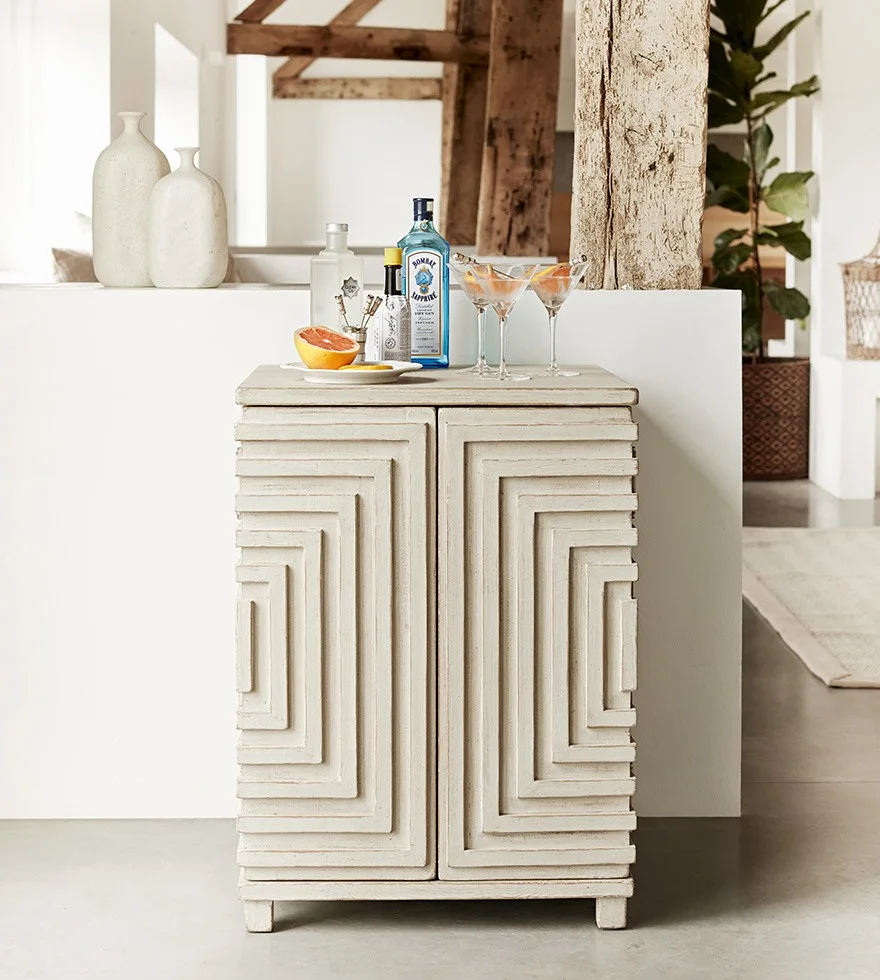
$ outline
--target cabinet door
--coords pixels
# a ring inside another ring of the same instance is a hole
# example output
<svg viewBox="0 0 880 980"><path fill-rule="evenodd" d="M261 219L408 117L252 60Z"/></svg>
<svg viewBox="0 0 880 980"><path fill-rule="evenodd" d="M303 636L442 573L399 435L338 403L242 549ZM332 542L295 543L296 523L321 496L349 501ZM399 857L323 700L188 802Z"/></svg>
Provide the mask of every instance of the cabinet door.
<svg viewBox="0 0 880 980"><path fill-rule="evenodd" d="M632 522L635 428L628 409L442 409L439 414L439 585L440 877L497 879L623 877L635 855L628 836L636 822L630 807L634 747L628 730L635 720L630 697L635 684L635 602L630 591L637 572L630 555L637 536Z"/></svg>
<svg viewBox="0 0 880 980"><path fill-rule="evenodd" d="M237 429L239 482L237 543L240 550L238 617L240 864L249 879L428 878L435 870L434 733L434 411L427 409L297 409L247 408Z"/></svg>

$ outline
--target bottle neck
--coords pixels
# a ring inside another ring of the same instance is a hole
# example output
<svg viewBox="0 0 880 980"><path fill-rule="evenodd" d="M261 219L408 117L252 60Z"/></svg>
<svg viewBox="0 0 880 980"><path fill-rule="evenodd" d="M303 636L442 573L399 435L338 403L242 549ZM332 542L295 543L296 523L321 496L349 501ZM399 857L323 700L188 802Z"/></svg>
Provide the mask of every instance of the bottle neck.
<svg viewBox="0 0 880 980"><path fill-rule="evenodd" d="M347 232L326 232L326 250L336 252L348 251Z"/></svg>
<svg viewBox="0 0 880 980"><path fill-rule="evenodd" d="M385 284L384 291L386 296L398 296L402 295L402 285L401 266L393 265L385 266Z"/></svg>
<svg viewBox="0 0 880 980"><path fill-rule="evenodd" d="M429 232L437 234L436 229L433 223L433 214L424 214L414 218L413 222L412 231L418 231Z"/></svg>

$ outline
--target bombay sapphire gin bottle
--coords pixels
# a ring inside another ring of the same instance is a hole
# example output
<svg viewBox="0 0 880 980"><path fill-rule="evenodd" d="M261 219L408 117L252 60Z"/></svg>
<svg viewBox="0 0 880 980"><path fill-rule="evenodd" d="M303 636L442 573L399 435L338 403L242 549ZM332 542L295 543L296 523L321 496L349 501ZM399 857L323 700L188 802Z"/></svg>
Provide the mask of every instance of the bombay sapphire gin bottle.
<svg viewBox="0 0 880 980"><path fill-rule="evenodd" d="M411 359L430 367L449 367L449 244L442 238L433 225L434 201L427 198L413 198L413 225L411 231L398 242L403 254L403 287L411 310Z"/></svg>

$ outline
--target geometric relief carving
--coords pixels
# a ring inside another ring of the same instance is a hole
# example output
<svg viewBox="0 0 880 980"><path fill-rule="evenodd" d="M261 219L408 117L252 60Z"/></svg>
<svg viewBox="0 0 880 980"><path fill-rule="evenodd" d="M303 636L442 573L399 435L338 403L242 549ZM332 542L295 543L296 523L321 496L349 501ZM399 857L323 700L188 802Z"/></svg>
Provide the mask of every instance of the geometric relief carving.
<svg viewBox="0 0 880 980"><path fill-rule="evenodd" d="M631 809L633 744L628 731L635 720L630 698L635 679L635 610L630 589L637 572L630 551L636 543L633 444L637 434L628 409L581 409L440 410L440 496L450 508L439 520L440 593L450 590L439 621L441 737L448 739L447 763L441 767L440 876L445 878L624 877L635 854L628 835L636 823Z"/></svg>
<svg viewBox="0 0 880 980"><path fill-rule="evenodd" d="M240 699L239 729L286 729L289 724L287 650L288 606L287 569L282 565L238 565L235 575L241 586L238 610L237 650Z"/></svg>
<svg viewBox="0 0 880 980"><path fill-rule="evenodd" d="M239 858L246 878L375 878L430 877L434 867L429 767L433 767L433 712L427 681L433 650L428 603L433 601L433 556L424 543L433 540L433 411L389 409L369 413L326 410L250 408L236 431L241 444L237 461L241 598L239 684L247 681L248 651L253 665L252 688L241 696ZM254 724L253 711L266 702L271 724ZM278 705L284 682L284 713Z"/></svg>

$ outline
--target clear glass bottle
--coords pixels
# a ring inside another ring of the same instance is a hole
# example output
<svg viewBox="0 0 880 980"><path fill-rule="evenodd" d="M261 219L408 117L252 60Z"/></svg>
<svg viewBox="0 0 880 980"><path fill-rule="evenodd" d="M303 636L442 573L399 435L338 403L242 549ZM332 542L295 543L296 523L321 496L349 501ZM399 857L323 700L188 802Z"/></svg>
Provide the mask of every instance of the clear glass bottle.
<svg viewBox="0 0 880 980"><path fill-rule="evenodd" d="M369 329L369 335L367 344L368 360L379 362L387 360L406 361L411 360L411 313L409 304L402 290L402 252L400 248L386 248L384 252L385 283L383 304L378 316Z"/></svg>
<svg viewBox="0 0 880 980"><path fill-rule="evenodd" d="M343 223L327 223L326 228L327 247L311 259L310 325L321 325L334 329L342 329L343 321L335 297L341 294L344 298L349 324L356 325L360 323L363 303L363 260L348 248L348 225Z"/></svg>
<svg viewBox="0 0 880 980"><path fill-rule="evenodd" d="M431 367L449 367L449 267L450 247L433 226L434 201L427 198L413 198L413 226L409 233L400 240L399 245L403 253L403 288L411 309L411 359Z"/></svg>

